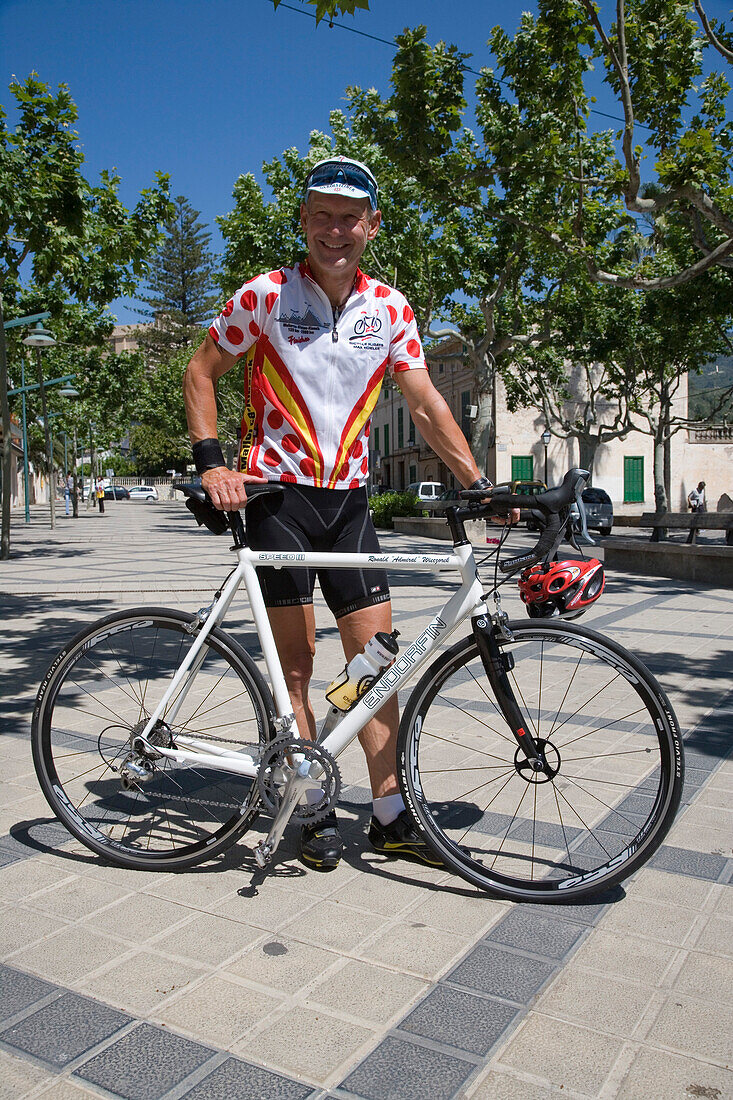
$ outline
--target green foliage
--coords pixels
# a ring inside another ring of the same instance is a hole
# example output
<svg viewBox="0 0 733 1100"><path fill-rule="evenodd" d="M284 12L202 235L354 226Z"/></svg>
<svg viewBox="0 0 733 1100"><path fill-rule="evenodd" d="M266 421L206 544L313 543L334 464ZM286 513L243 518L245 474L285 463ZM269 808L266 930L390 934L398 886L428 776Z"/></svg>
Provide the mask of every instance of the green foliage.
<svg viewBox="0 0 733 1100"><path fill-rule="evenodd" d="M46 390L49 413L54 413L53 430L55 439L64 431L71 440L75 431L80 442L88 438L90 422L94 424L95 447L104 448L120 440L126 433L133 406L133 399L145 365L141 353L112 354L108 342L114 319L102 307L69 302L62 287L57 283L42 289L32 286L19 292L15 305L20 316L49 309L54 317L47 324L51 327L58 344L41 352L43 376L47 380L70 374L75 375L73 385L80 397L73 399L61 396L57 385ZM35 383L36 379L35 355L31 361L22 342L26 330L18 327L7 332L11 386L20 384L20 357L26 357L25 382ZM31 391L27 396L27 414L29 422L42 415L39 391ZM22 399L18 396L10 399L13 412L19 416Z"/></svg>
<svg viewBox="0 0 733 1100"><path fill-rule="evenodd" d="M307 2L316 8L316 19L318 23L327 16L334 17L339 14L345 14L353 15L357 9L365 10L369 10L369 0L308 0ZM272 0L276 10L282 0Z"/></svg>
<svg viewBox="0 0 733 1100"><path fill-rule="evenodd" d="M137 471L143 475L165 474L166 470L173 468L179 470L192 461L182 386L183 376L191 354L190 346L172 353L161 361L153 370L145 369L138 376L129 406L131 456L135 459ZM243 366L239 364L219 380L217 397L219 436L226 451L228 445L231 458L236 457L236 439L242 412ZM194 344L200 343L206 333L199 329Z"/></svg>
<svg viewBox="0 0 733 1100"><path fill-rule="evenodd" d="M137 463L132 459L119 453L113 453L105 456L104 461L104 467L113 470L116 477L129 476L135 476L138 472Z"/></svg>
<svg viewBox="0 0 733 1100"><path fill-rule="evenodd" d="M30 256L33 283L42 288L58 281L79 301L105 305L120 294L133 292L139 277L145 273L147 258L159 242L160 224L170 215L167 178L158 172L155 186L143 191L135 208L130 214L118 198L119 177L104 171L97 186L90 184L82 174L83 158L74 126L78 113L67 86L62 84L55 94L32 73L23 84L15 80L9 86L18 106L20 117L15 132L7 129L5 112L0 107L0 288L11 279L19 281L22 262Z"/></svg>
<svg viewBox="0 0 733 1100"><path fill-rule="evenodd" d="M372 496L369 500L369 506L373 516L373 520L376 527L386 529L392 529L394 516L403 517L417 516L421 514L421 510L417 496L411 492L401 492L392 491Z"/></svg>

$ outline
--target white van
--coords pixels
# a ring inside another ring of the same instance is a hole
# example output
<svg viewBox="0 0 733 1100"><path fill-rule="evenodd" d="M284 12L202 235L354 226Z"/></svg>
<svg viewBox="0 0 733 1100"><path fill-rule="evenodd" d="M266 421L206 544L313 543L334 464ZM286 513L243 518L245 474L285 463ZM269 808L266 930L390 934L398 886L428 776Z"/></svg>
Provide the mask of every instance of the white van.
<svg viewBox="0 0 733 1100"><path fill-rule="evenodd" d="M446 489L445 485L441 483L424 481L424 482L411 483L406 490L415 494L420 502L434 502Z"/></svg>

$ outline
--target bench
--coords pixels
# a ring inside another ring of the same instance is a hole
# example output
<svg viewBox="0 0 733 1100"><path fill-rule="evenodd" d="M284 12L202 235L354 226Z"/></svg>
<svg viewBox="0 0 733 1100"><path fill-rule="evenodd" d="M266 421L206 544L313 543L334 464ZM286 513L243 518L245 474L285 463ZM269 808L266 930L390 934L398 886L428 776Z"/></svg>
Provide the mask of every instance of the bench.
<svg viewBox="0 0 733 1100"><path fill-rule="evenodd" d="M718 587L733 588L733 547L719 544L696 544L691 546L680 542L662 541L654 543L649 541L622 537L615 537L604 541L603 549L605 569L608 575L616 571L702 583Z"/></svg>
<svg viewBox="0 0 733 1100"><path fill-rule="evenodd" d="M733 546L733 513L712 513L708 512L684 513L664 512L666 513L643 513L640 519L639 527L652 527L651 542L656 543L666 539L666 529L688 531L687 544L696 544L698 530L722 530L726 532L726 545Z"/></svg>
<svg viewBox="0 0 733 1100"><path fill-rule="evenodd" d="M393 521L395 531L404 534L417 535L424 539L437 539L450 542L451 537L447 522L444 516L426 517L395 517ZM486 533L487 527L485 519L478 520L466 520L465 525L466 533L472 545L485 547L487 539Z"/></svg>

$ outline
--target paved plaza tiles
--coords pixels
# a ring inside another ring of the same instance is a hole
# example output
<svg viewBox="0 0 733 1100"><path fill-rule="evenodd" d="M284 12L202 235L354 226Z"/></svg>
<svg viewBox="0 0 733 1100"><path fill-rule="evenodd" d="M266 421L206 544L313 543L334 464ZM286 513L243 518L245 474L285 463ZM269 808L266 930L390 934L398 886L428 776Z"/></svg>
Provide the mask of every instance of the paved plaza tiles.
<svg viewBox="0 0 733 1100"><path fill-rule="evenodd" d="M0 565L0 600L4 625L0 802L0 1098L121 1096L133 1100L241 1098L404 1100L536 1100L547 1097L733 1099L733 857L733 591L648 577L610 576L605 595L584 620L636 652L653 670L670 696L686 736L688 770L681 814L653 861L597 905L516 906L485 896L447 873L376 856L365 839L370 806L364 761L356 744L343 755L346 857L332 875L308 871L297 861L289 834L268 874L257 871L250 850L257 828L218 860L181 874L132 872L104 865L55 823L37 785L30 758L29 727L34 692L54 652L87 621L128 606L151 603L193 610L205 604L232 564L227 541L198 530L181 504L109 502L104 516L82 511L77 521L61 516L53 533L40 507L28 527L14 514L12 559ZM447 595L445 577L395 576L396 626L413 637ZM315 699L340 665L338 633L319 597ZM237 602L226 625L251 652L255 643L246 604ZM385 534L384 549L421 549L413 537ZM505 600L509 613L524 616L517 595Z"/></svg>

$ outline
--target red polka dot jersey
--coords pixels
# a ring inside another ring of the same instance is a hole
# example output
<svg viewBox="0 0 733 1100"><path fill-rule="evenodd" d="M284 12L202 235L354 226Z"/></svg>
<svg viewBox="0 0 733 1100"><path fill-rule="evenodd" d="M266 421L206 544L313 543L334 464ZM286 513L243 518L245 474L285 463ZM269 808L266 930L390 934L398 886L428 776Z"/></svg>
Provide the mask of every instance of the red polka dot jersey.
<svg viewBox="0 0 733 1100"><path fill-rule="evenodd" d="M401 293L358 271L352 293L340 314L335 315L327 296L312 277L307 263L260 275L244 284L227 304L208 331L222 349L238 357L245 356L245 397L240 468L269 480L340 489L361 487L367 482L369 421L387 369L392 375L411 369L425 369L426 365L413 311Z"/></svg>

